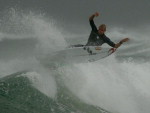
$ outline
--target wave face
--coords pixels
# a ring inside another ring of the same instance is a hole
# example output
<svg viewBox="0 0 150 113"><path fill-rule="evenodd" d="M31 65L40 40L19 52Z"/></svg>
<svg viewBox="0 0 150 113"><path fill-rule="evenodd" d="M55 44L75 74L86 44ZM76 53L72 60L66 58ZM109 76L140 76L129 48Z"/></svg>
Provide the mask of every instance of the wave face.
<svg viewBox="0 0 150 113"><path fill-rule="evenodd" d="M149 87L150 88L149 76L150 60L149 62L150 54L149 37L150 35L148 31L149 27L141 27L145 32L141 33L139 28L132 29L112 28L108 31L107 35L116 43L122 37L130 37L131 40L127 43L122 45L116 52L116 53L106 58L96 62L75 64L65 64L57 67L52 64L52 67L48 67L39 59L45 57L49 54L63 49L71 44L85 44L88 36L86 31L77 35L67 30L52 17L47 17L43 14L36 14L32 12L28 13L19 12L12 8L1 21L0 28L0 105L0 112L5 113L9 112L16 113L18 112L23 113L75 113L144 113L149 113L150 109L149 107L150 103L149 99L150 95ZM108 46L105 43L104 46Z"/></svg>
<svg viewBox="0 0 150 113"><path fill-rule="evenodd" d="M84 103L70 92L63 84L61 84L60 80L56 81L58 82L58 90L57 94L55 98L49 97L51 96L47 94L49 93L45 93L45 94L42 92L45 87L44 87L40 90L39 86L37 89L34 86L37 83L39 84L39 81L38 82L35 80L39 80L40 79L37 79L38 74L34 72L18 72L3 78L0 81L0 102L1 112L4 113L10 112L13 113L39 113L86 113L92 113L90 112L99 113L108 113L99 107L96 107L92 105L89 105ZM53 89L54 91L54 88L53 88L50 93L51 95ZM32 84L34 78L34 85ZM30 80L28 77L26 76L30 76ZM31 77L33 77L32 80L32 82L31 81ZM53 87L51 86L45 86L48 87ZM52 82L51 80L48 82ZM45 90L46 92L48 91L46 90ZM36 87L38 86L37 84Z"/></svg>

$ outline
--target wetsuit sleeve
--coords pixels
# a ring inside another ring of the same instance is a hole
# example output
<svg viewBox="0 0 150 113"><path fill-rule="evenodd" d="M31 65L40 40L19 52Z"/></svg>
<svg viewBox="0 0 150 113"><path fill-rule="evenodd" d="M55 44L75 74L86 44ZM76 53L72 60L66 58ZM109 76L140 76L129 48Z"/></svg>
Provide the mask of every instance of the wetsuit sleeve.
<svg viewBox="0 0 150 113"><path fill-rule="evenodd" d="M96 32L97 30L97 28L93 20L90 20L90 23L92 30Z"/></svg>
<svg viewBox="0 0 150 113"><path fill-rule="evenodd" d="M104 41L109 45L112 47L115 47L115 43L111 41L107 36L105 39L104 37Z"/></svg>

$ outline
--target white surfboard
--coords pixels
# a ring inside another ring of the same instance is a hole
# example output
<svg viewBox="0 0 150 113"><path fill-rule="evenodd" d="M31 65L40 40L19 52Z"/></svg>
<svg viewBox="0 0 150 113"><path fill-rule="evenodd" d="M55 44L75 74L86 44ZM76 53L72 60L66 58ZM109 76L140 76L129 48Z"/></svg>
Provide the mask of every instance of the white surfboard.
<svg viewBox="0 0 150 113"><path fill-rule="evenodd" d="M75 45L71 46L63 50L48 54L43 60L42 62L45 64L50 65L51 62L51 65L71 63L82 63L93 62L99 60L108 56L115 52L115 48L103 48L99 46L90 46L78 45Z"/></svg>

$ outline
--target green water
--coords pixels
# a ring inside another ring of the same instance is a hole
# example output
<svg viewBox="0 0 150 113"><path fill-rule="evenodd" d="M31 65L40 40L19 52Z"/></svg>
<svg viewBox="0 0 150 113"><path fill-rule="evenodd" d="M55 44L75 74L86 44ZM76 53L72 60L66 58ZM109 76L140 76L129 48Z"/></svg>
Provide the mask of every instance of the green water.
<svg viewBox="0 0 150 113"><path fill-rule="evenodd" d="M49 97L48 97L35 88L33 87L31 82L28 78L24 76L19 76L23 73L26 73L24 72L20 72L22 73L16 73L0 79L0 113L109 113L104 110L96 106L94 106L86 104L79 99L75 96L62 84L61 84L60 80L57 80L58 89L58 92L55 98L54 99Z"/></svg>

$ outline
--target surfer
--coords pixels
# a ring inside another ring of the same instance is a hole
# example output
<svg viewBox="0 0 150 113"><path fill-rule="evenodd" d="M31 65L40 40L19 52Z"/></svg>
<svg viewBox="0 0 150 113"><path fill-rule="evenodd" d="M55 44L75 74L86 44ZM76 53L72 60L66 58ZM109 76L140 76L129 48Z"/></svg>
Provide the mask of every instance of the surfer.
<svg viewBox="0 0 150 113"><path fill-rule="evenodd" d="M120 47L123 43L128 41L129 39L130 38L125 38L120 41L120 42L115 44L115 43L110 40L105 34L106 30L106 26L105 24L101 24L98 28L98 30L95 24L93 18L94 20L94 18L99 16L99 14L97 11L96 13L90 16L89 20L92 30L89 37L88 41L86 45L89 46L100 46L104 43L106 43L111 46L111 47L116 48Z"/></svg>

